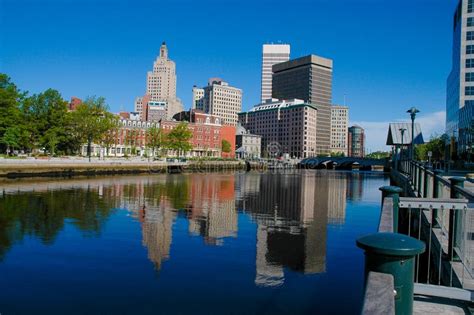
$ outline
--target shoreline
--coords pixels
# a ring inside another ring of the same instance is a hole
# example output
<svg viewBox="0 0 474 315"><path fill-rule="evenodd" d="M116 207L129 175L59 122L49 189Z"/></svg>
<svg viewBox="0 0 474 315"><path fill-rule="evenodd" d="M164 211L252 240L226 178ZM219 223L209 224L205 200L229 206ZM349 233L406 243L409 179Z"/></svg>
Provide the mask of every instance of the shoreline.
<svg viewBox="0 0 474 315"><path fill-rule="evenodd" d="M8 178L12 179L17 178L50 177L64 177L108 175L145 174L164 173L195 172L229 170L243 170L247 169L247 165L245 161L199 161L177 162L169 163L161 161L155 161L151 162L145 161L80 161L68 160L64 161L34 160L19 160L6 163L0 162L0 178ZM255 168L259 165L255 164L250 164L250 168Z"/></svg>

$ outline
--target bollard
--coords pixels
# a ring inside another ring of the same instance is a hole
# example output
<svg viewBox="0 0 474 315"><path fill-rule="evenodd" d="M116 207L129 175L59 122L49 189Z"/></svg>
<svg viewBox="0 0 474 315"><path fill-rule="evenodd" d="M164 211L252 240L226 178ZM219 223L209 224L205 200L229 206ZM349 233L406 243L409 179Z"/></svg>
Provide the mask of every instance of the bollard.
<svg viewBox="0 0 474 315"><path fill-rule="evenodd" d="M382 207L383 205L384 199L387 197L392 197L393 203L393 230L394 232L398 232L399 210L399 196L402 191L403 191L402 188L395 186L383 186L378 189L383 192L382 193Z"/></svg>
<svg viewBox="0 0 474 315"><path fill-rule="evenodd" d="M454 261L459 261L459 257L457 255L454 251L457 241L456 243L457 230L459 226L459 222L458 221L460 217L458 214L458 211L451 209L449 211L449 227L448 250L448 254L449 260ZM463 188L465 179L464 177L452 177L449 178L451 186L450 191L450 198L458 199L463 197L454 187L459 187Z"/></svg>
<svg viewBox="0 0 474 315"><path fill-rule="evenodd" d="M436 169L432 172L434 173L433 178L433 198L438 198L440 197L439 188L439 177L444 172L440 169ZM433 209L432 212L432 226L437 228L440 227L439 222L438 224L437 217L438 209Z"/></svg>
<svg viewBox="0 0 474 315"><path fill-rule="evenodd" d="M425 198L427 198L428 192L428 170L432 170L431 169L428 165L425 165L424 171L423 186L423 193L422 197Z"/></svg>
<svg viewBox="0 0 474 315"><path fill-rule="evenodd" d="M414 260L415 256L425 251L425 244L417 239L404 235L396 233L376 233L361 237L356 242L357 246L365 251L365 280L370 271L390 274L394 276L395 302L395 314L413 314L413 308L414 272Z"/></svg>

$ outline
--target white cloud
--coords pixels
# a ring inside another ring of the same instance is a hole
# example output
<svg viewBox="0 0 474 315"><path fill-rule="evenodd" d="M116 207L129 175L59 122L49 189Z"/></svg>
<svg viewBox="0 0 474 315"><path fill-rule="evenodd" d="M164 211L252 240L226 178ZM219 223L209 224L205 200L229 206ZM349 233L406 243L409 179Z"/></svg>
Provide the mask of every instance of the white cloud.
<svg viewBox="0 0 474 315"><path fill-rule="evenodd" d="M350 123L351 126L356 124L365 129L366 141L366 149L370 152L381 150L386 152L390 147L385 145L387 137L389 123L394 122L406 122L410 121L408 118L404 119L400 118L392 121L377 122L363 121L355 121ZM430 139L432 135L440 135L444 133L445 129L445 120L446 115L445 111L441 111L424 114L420 113L414 122L420 123L422 131L425 141Z"/></svg>

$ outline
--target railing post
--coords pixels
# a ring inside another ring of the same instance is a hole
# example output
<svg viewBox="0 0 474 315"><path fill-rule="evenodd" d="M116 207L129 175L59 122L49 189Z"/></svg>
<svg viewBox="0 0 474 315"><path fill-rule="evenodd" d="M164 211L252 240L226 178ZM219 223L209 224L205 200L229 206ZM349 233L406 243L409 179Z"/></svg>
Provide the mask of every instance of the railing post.
<svg viewBox="0 0 474 315"><path fill-rule="evenodd" d="M402 188L395 186L383 186L378 189L382 192L382 208L385 197L391 197L393 201L393 230L394 232L398 232L399 210L399 196L402 191L403 191Z"/></svg>
<svg viewBox="0 0 474 315"><path fill-rule="evenodd" d="M428 171L432 169L427 165L425 165L424 170L423 187L423 193L422 197L425 198L427 198L428 192Z"/></svg>
<svg viewBox="0 0 474 315"><path fill-rule="evenodd" d="M435 169L434 171L433 169L433 198L440 198L439 179L439 175L440 177L443 172L443 171L439 169ZM437 220L438 209L433 209L432 212L432 226L438 228L439 224Z"/></svg>
<svg viewBox="0 0 474 315"><path fill-rule="evenodd" d="M357 246L365 251L365 273L366 279L370 271L384 273L393 275L395 291L395 314L413 314L413 308L414 272L414 260L415 256L425 251L425 244L417 239L404 235L396 233L375 233L359 238L356 242Z"/></svg>
<svg viewBox="0 0 474 315"><path fill-rule="evenodd" d="M448 250L448 254L449 260L453 261L457 261L459 258L454 251L456 244L456 238L458 226L458 214L456 210L450 209L449 212L449 227ZM465 179L464 177L452 177L449 179L451 184L450 187L450 197L456 199L462 198L460 193L456 188L458 187L463 188Z"/></svg>
<svg viewBox="0 0 474 315"><path fill-rule="evenodd" d="M421 164L418 164L418 168L417 185L417 191L418 197L421 197L421 193L422 175L422 168Z"/></svg>

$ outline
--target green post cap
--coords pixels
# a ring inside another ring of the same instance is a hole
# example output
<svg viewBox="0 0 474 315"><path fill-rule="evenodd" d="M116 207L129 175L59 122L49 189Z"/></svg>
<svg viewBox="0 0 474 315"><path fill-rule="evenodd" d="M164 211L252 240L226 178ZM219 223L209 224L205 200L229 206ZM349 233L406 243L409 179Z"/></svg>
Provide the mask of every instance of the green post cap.
<svg viewBox="0 0 474 315"><path fill-rule="evenodd" d="M380 191L392 193L401 193L403 191L402 188L401 188L397 186L383 186L379 188Z"/></svg>
<svg viewBox="0 0 474 315"><path fill-rule="evenodd" d="M449 178L449 179L451 183L451 184L455 185L462 184L465 180L465 178L463 177L453 177Z"/></svg>
<svg viewBox="0 0 474 315"><path fill-rule="evenodd" d="M376 233L364 236L357 239L356 243L359 248L364 249L367 253L403 257L411 257L424 252L425 250L425 244L417 239L402 234L394 233Z"/></svg>

